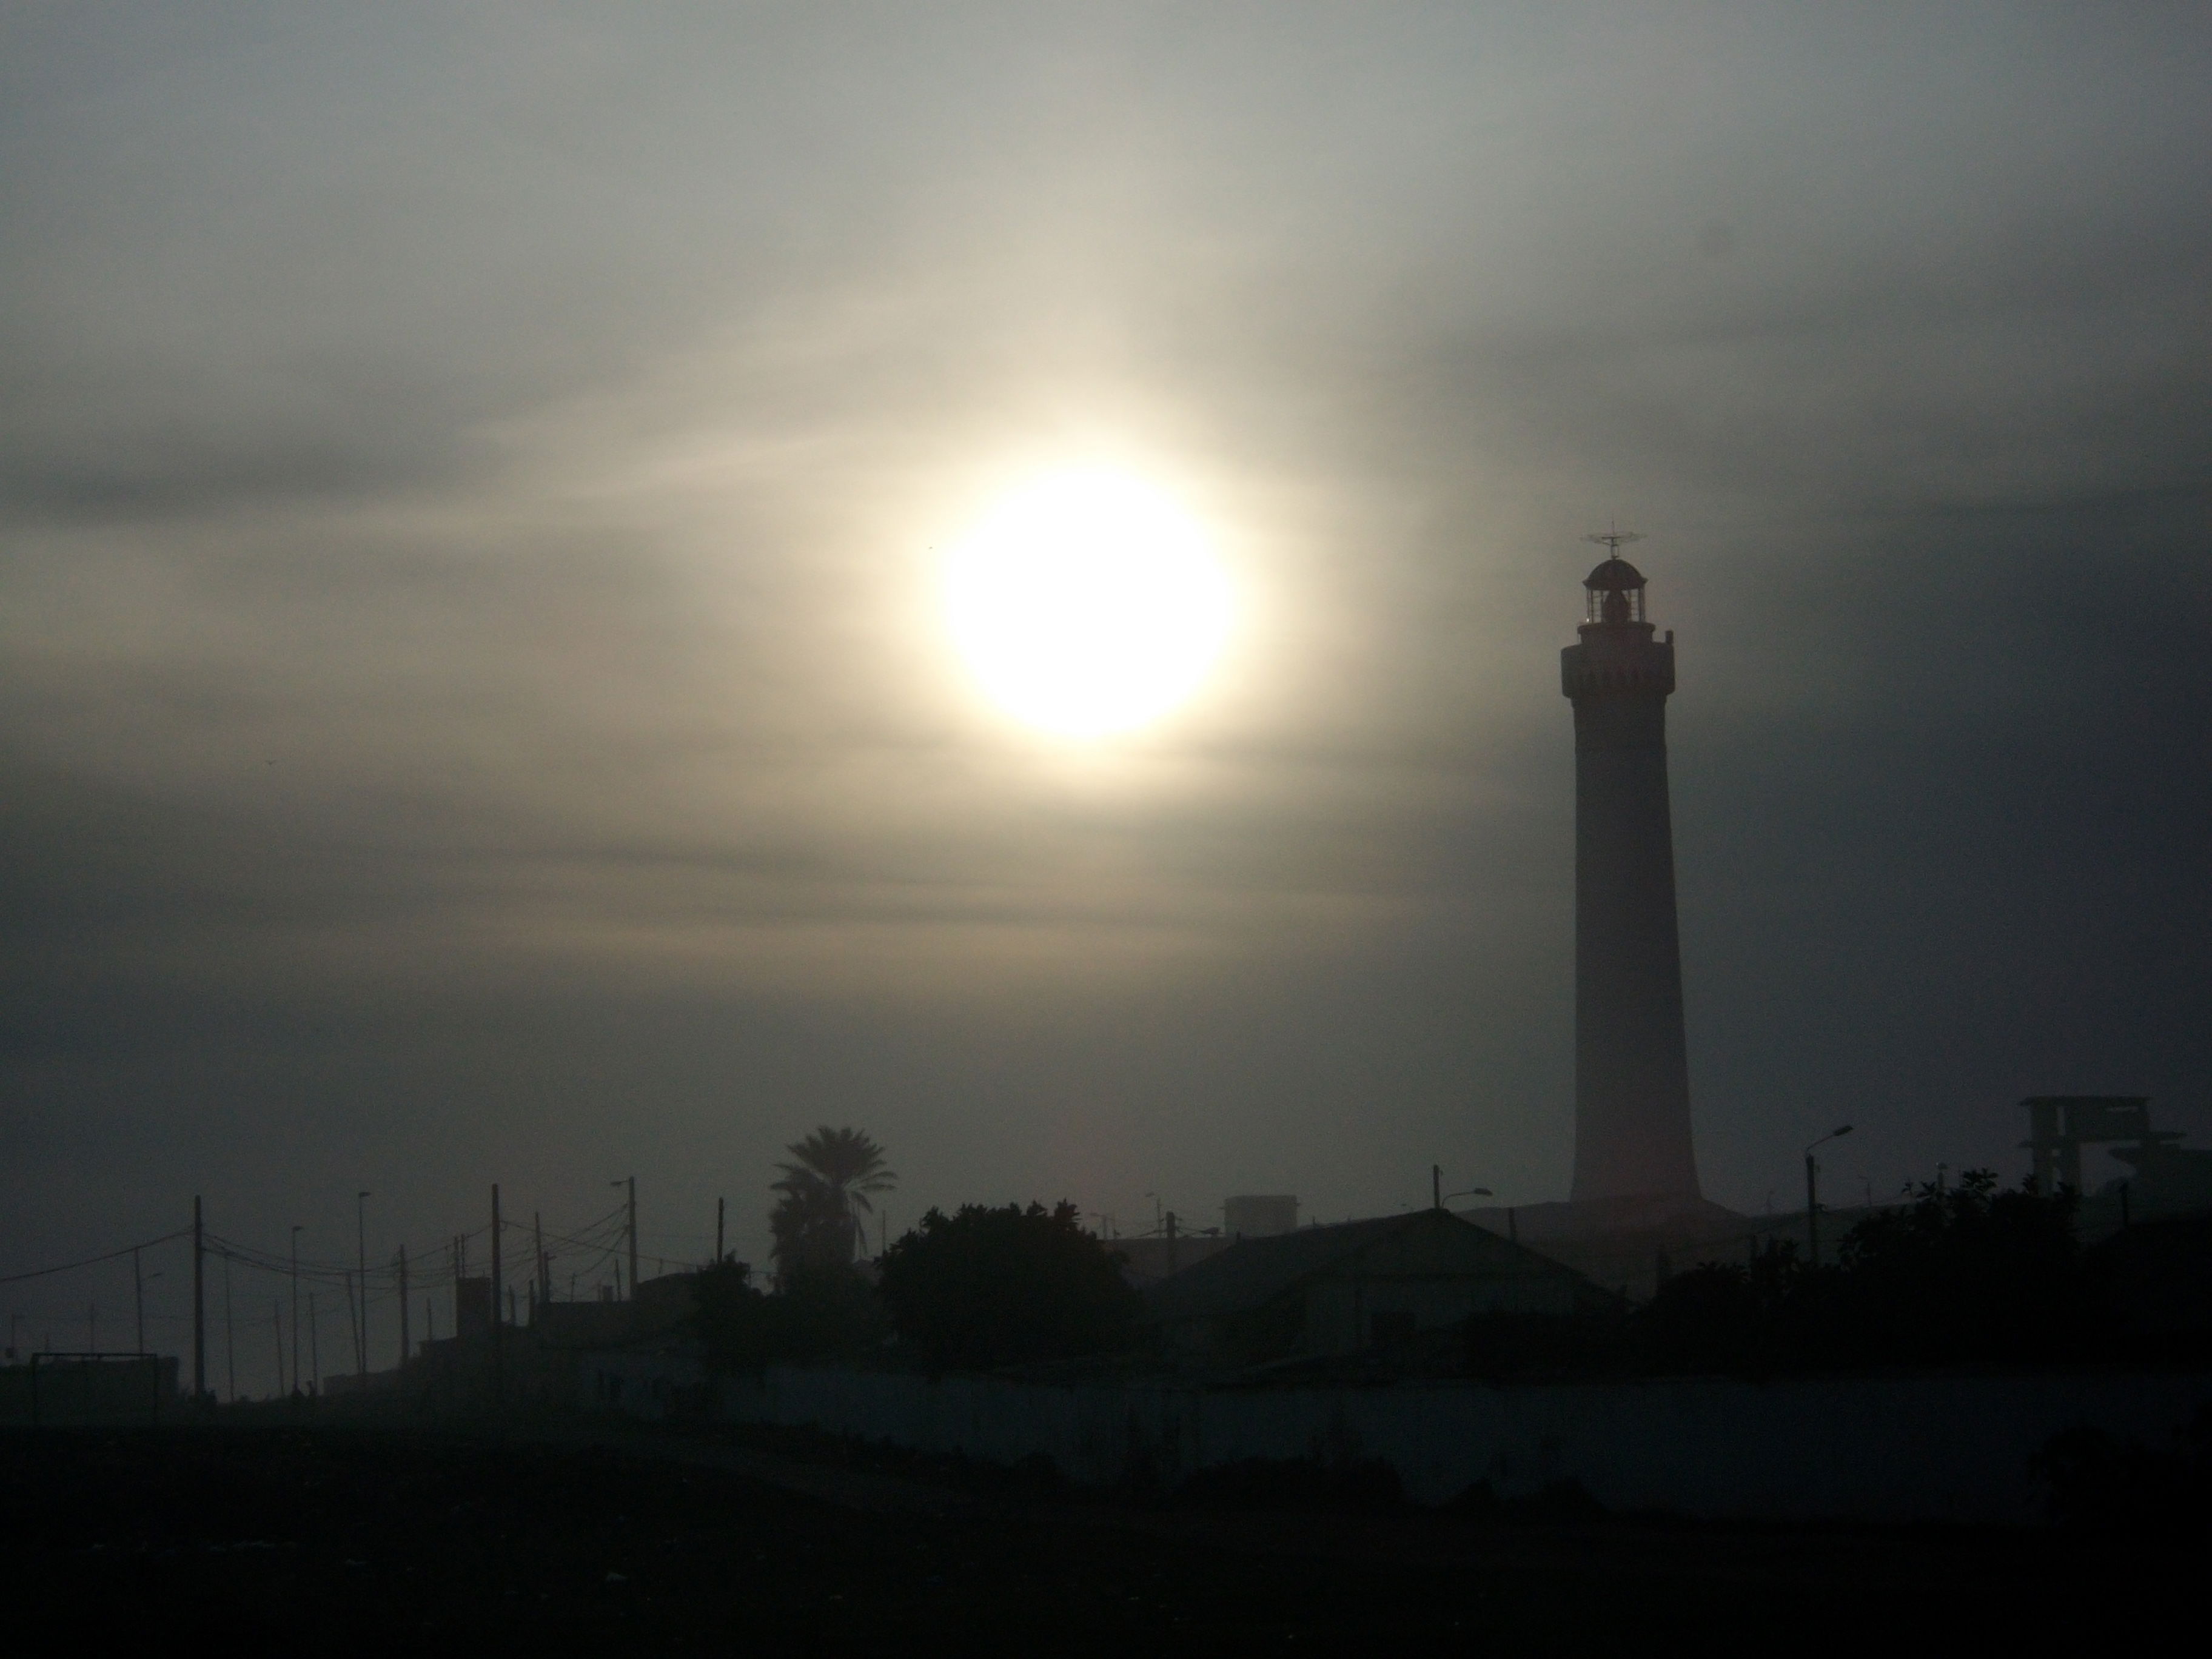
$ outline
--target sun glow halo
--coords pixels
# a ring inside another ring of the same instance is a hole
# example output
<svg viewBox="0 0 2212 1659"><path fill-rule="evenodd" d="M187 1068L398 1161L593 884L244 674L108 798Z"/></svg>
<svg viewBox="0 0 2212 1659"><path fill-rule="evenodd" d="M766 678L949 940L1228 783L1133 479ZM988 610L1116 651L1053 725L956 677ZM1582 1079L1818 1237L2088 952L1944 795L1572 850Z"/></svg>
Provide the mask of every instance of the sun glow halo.
<svg viewBox="0 0 2212 1659"><path fill-rule="evenodd" d="M1101 469L1048 474L1004 499L953 552L947 573L946 601L953 639L981 685L1004 709L1028 723L1065 736L1092 738L1132 730L1187 701L1211 669L1226 640L1232 613L1231 584L1197 522L1171 496L1131 476Z"/></svg>

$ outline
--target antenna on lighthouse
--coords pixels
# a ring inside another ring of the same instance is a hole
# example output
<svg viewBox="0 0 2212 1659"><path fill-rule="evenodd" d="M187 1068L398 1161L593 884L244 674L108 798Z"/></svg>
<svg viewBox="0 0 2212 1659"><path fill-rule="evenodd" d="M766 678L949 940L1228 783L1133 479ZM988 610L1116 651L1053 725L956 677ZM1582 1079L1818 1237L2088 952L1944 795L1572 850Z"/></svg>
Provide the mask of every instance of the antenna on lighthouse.
<svg viewBox="0 0 2212 1659"><path fill-rule="evenodd" d="M1624 532L1616 529L1603 532L1595 532L1585 535L1582 539L1588 543L1607 546L1613 556L1618 556L1620 548L1623 545L1638 542L1646 538L1643 534L1631 531Z"/></svg>

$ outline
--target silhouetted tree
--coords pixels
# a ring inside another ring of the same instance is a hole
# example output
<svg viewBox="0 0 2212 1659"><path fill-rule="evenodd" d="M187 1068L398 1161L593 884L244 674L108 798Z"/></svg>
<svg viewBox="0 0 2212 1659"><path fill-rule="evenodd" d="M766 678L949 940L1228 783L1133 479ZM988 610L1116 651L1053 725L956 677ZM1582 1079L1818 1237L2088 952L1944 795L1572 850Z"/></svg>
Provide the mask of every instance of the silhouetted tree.
<svg viewBox="0 0 2212 1659"><path fill-rule="evenodd" d="M870 1136L849 1127L834 1129L824 1125L787 1149L795 1161L778 1165L783 1177L770 1186L781 1196L771 1215L774 1255L780 1279L800 1267L851 1267L863 1236L861 1217L872 1212L871 1195L893 1189L897 1177L887 1166L882 1149Z"/></svg>
<svg viewBox="0 0 2212 1659"><path fill-rule="evenodd" d="M752 1284L746 1263L727 1261L699 1270L694 1279L694 1328L701 1340L708 1370L720 1376L757 1371L769 1364L862 1358L881 1347L891 1332L890 1321L872 1286L851 1267L799 1266L783 1277L775 1295L764 1294Z"/></svg>
<svg viewBox="0 0 2212 1659"><path fill-rule="evenodd" d="M1892 1364L2027 1361L2092 1358L2104 1351L2112 1330L2108 1303L2073 1231L2074 1194L2000 1190L1992 1171L1973 1170L1948 1188L1930 1182L1915 1189L1911 1204L1865 1217L1844 1237L1835 1265L1811 1268L1786 1242L1761 1255L1753 1265L1709 1264L1673 1278L1640 1316L1642 1364L1673 1370L1764 1370Z"/></svg>
<svg viewBox="0 0 2212 1659"><path fill-rule="evenodd" d="M1910 1206L1867 1216L1845 1236L1839 1252L1844 1303L1856 1346L1874 1358L1921 1361L2000 1361L2051 1358L2075 1353L2106 1334L2105 1301L2088 1272L2073 1224L2078 1198L2069 1190L2044 1196L2028 1182L2015 1190L2000 1190L1993 1171L1969 1170L1951 1188L1922 1185Z"/></svg>
<svg viewBox="0 0 2212 1659"><path fill-rule="evenodd" d="M911 1344L931 1364L951 1369L977 1369L1102 1353L1127 1347L1133 1339L1139 1299L1121 1277L1121 1257L1080 1227L1077 1208L1064 1201L1048 1212L1039 1203L994 1208L967 1204L950 1217L933 1208L884 1255L880 1292L902 1341Z"/></svg>
<svg viewBox="0 0 2212 1659"><path fill-rule="evenodd" d="M778 1358L798 1361L863 1359L882 1347L892 1334L891 1320L876 1290L854 1267L801 1264L781 1279L777 1295L769 1300L780 1316Z"/></svg>
<svg viewBox="0 0 2212 1659"><path fill-rule="evenodd" d="M1643 1316L1644 1363L1667 1370L1765 1370L1801 1356L1790 1347L1790 1337L1805 1322L1796 1315L1796 1300L1807 1295L1810 1273L1790 1241L1778 1241L1750 1263L1707 1263L1671 1277Z"/></svg>
<svg viewBox="0 0 2212 1659"><path fill-rule="evenodd" d="M701 1340L705 1365L710 1373L726 1375L757 1370L784 1355L782 1311L751 1282L749 1264L726 1259L699 1270L693 1278L693 1328Z"/></svg>

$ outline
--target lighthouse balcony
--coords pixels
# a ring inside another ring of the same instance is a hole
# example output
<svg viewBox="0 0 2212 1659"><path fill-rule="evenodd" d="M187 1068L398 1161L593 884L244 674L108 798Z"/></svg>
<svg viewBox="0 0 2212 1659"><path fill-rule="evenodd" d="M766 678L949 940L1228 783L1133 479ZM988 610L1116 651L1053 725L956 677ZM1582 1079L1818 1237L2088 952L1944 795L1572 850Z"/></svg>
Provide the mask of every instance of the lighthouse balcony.
<svg viewBox="0 0 2212 1659"><path fill-rule="evenodd" d="M1676 688L1671 634L1663 644L1649 639L1594 640L1563 649L1561 655L1562 691L1570 699L1610 695L1667 696Z"/></svg>

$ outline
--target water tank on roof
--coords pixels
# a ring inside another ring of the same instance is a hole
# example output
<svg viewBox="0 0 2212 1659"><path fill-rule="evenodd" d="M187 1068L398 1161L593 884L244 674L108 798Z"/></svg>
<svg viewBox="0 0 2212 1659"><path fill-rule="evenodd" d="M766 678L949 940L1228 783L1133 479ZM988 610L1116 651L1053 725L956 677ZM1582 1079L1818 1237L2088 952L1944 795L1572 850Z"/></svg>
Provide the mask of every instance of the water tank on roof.
<svg viewBox="0 0 2212 1659"><path fill-rule="evenodd" d="M1268 1237L1294 1231L1297 1224L1298 1200L1295 1195L1242 1195L1228 1198L1224 1205L1224 1233L1232 1238Z"/></svg>

